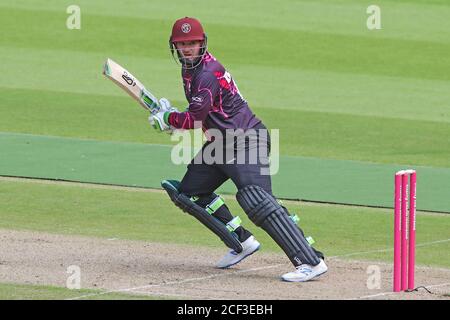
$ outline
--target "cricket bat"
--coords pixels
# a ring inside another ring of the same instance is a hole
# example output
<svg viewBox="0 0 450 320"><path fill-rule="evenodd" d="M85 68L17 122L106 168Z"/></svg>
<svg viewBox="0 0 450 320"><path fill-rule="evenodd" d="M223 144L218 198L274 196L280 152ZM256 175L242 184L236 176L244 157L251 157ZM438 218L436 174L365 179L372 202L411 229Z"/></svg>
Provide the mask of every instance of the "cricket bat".
<svg viewBox="0 0 450 320"><path fill-rule="evenodd" d="M159 104L158 100L152 93L147 90L141 82L137 79L128 71L120 65L114 61L108 58L104 66L103 73L106 77L110 79L129 94L133 98L138 101L140 105L151 113L156 114L161 108Z"/></svg>

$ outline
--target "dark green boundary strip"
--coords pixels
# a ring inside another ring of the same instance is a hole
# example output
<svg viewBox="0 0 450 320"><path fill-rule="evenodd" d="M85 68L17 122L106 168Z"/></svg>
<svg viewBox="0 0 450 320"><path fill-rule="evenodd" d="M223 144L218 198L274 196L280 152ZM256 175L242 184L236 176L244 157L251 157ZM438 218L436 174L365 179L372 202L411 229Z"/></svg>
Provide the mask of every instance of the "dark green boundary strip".
<svg viewBox="0 0 450 320"><path fill-rule="evenodd" d="M186 169L186 164L175 165L170 162L171 146L133 143L107 142L102 141L6 133L0 133L0 175L5 176L39 178L100 184L152 188L160 188L160 181L168 178L181 179ZM327 203L356 205L372 207L391 208L393 204L394 173L406 167L395 165L386 165L353 161L300 157L280 157L280 170L273 178L274 194L279 198ZM450 199L448 195L450 180L450 169L442 168L414 167L418 174L417 197L417 209L423 211L450 212ZM219 192L233 194L237 191L234 185L229 181L219 188Z"/></svg>

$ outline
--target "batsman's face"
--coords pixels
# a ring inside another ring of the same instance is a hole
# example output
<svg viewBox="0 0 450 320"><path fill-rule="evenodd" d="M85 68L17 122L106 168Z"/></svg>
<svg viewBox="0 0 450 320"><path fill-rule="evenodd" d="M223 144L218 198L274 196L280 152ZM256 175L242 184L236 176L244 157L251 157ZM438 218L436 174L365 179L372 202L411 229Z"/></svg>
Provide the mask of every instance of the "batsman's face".
<svg viewBox="0 0 450 320"><path fill-rule="evenodd" d="M204 41L189 41L185 42L178 42L175 44L177 49L182 54L183 58L189 61L192 61L196 59L200 54L202 43Z"/></svg>

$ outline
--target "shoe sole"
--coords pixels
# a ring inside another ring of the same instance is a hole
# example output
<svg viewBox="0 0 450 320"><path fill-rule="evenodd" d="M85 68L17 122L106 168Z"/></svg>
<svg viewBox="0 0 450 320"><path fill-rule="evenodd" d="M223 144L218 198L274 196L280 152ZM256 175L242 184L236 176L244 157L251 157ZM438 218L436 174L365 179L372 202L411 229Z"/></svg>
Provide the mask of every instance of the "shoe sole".
<svg viewBox="0 0 450 320"><path fill-rule="evenodd" d="M291 280L285 279L281 277L282 281L289 282L305 282L310 281L317 278L322 275L326 273L328 270L327 268L327 270L323 272L318 274L311 278L306 280Z"/></svg>
<svg viewBox="0 0 450 320"><path fill-rule="evenodd" d="M227 269L237 264L243 260L259 250L260 249L260 245L258 245L258 247L253 251L246 255L242 257L243 258L234 263L223 267L217 267L215 268L222 269Z"/></svg>

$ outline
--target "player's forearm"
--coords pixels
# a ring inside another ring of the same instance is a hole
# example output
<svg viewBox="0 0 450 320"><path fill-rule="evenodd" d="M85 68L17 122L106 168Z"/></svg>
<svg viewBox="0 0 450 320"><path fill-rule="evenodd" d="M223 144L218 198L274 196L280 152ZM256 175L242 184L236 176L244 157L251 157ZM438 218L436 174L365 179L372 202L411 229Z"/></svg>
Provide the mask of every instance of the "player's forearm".
<svg viewBox="0 0 450 320"><path fill-rule="evenodd" d="M192 129L196 128L196 123L202 123L206 118L211 107L209 106L200 106L191 104L186 111L182 112L171 112L168 116L168 124L175 128L180 129Z"/></svg>
<svg viewBox="0 0 450 320"><path fill-rule="evenodd" d="M194 122L195 122L194 118L189 111L184 111L186 112L172 112L168 115L167 120L168 124L177 129L193 129L194 127Z"/></svg>

